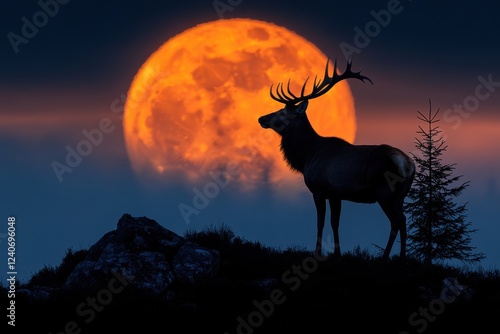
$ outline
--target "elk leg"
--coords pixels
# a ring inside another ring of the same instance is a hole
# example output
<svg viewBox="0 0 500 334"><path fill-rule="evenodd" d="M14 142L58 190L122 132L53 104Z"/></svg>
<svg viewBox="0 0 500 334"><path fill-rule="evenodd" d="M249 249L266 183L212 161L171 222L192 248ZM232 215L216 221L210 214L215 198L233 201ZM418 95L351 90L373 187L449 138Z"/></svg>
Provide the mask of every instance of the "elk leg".
<svg viewBox="0 0 500 334"><path fill-rule="evenodd" d="M331 221L331 225L333 230L334 240L334 255L339 257L341 253L340 249L339 234L339 228L341 208L341 200L337 199L334 199L330 198L329 201L330 205Z"/></svg>
<svg viewBox="0 0 500 334"><path fill-rule="evenodd" d="M384 203L379 203L384 212L389 219L391 225L391 229L386 247L383 254L382 259L386 260L388 259L394 242L401 224L400 220L400 216L398 211L393 203L386 204Z"/></svg>
<svg viewBox="0 0 500 334"><path fill-rule="evenodd" d="M322 235L325 222L326 208L326 199L322 196L317 194L313 194L313 196L317 212L317 238L316 242L315 255L320 256L321 256L322 240Z"/></svg>
<svg viewBox="0 0 500 334"><path fill-rule="evenodd" d="M391 230L387 244L382 257L383 260L387 260L388 259L394 242L398 231L396 227L391 223Z"/></svg>
<svg viewBox="0 0 500 334"><path fill-rule="evenodd" d="M401 206L398 211L399 215L399 225L400 241L401 245L400 256L403 260L406 256L406 241L407 237L406 224L406 217L403 210L402 206Z"/></svg>

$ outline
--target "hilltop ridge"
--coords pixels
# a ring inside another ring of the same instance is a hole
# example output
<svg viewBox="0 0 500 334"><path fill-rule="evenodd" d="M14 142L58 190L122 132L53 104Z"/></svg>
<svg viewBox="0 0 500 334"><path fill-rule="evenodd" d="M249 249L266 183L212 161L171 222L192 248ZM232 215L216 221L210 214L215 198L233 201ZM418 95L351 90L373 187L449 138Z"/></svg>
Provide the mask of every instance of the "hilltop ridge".
<svg viewBox="0 0 500 334"><path fill-rule="evenodd" d="M133 217L124 213L117 225L117 229L106 234L89 249L67 251L59 266L45 267L19 288L17 298L19 306L16 325L26 333L104 333L135 330L146 332L161 328L168 333L202 331L206 333L255 333L314 332L326 328L340 332L340 328L348 328L350 333L369 331L389 333L447 333L469 331L476 333L500 333L500 273L496 271L466 271L460 268L436 265L428 266L410 259L403 261L396 256L386 262L358 248L339 257L315 257L311 252L296 248L277 250L257 242L251 242L235 235L227 226L213 227L179 236L146 217Z"/></svg>

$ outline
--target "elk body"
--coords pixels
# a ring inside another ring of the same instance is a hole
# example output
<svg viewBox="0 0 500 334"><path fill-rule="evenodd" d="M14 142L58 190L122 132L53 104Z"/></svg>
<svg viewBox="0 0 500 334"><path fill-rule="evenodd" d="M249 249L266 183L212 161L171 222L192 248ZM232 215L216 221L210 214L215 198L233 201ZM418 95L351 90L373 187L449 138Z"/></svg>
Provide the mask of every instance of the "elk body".
<svg viewBox="0 0 500 334"><path fill-rule="evenodd" d="M334 236L334 255L340 255L339 224L342 200L360 203L378 203L390 221L390 234L383 256L384 260L388 258L396 237L399 231L401 245L400 256L405 258L406 240L406 219L402 205L414 179L415 166L411 158L400 150L388 145L353 145L340 138L334 137L324 137L317 134L311 125L306 114L308 100L320 96L328 91L338 82L344 79L352 78L372 81L359 73L351 71L351 63L347 62L347 67L343 74L338 74L336 63L330 77L327 63L324 78L320 81L315 80L310 94L304 95L307 79L303 86L299 97L290 92L290 81L285 89L283 83L279 83L274 93L272 85L270 93L273 99L284 104L284 108L259 118L260 125L264 128L271 128L281 136L281 143L280 147L286 161L290 168L303 174L305 184L312 193L317 212L317 236L315 253L321 256L322 236L326 213L326 202L329 202L331 214L331 224Z"/></svg>

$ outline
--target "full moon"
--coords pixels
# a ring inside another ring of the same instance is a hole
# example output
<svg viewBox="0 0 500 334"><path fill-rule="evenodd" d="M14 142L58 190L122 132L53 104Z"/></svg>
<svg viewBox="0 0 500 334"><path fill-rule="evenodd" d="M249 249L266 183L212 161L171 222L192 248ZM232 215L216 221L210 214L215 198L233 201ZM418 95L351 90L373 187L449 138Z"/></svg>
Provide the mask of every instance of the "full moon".
<svg viewBox="0 0 500 334"><path fill-rule="evenodd" d="M272 131L261 128L256 119L263 115L284 107L270 98L269 91L271 85L290 80L291 91L298 93L307 78L323 77L327 58L315 45L290 30L272 23L250 19L225 19L197 25L168 40L146 60L135 76L128 92L123 121L126 147L133 168L137 175L167 181L173 181L182 178L191 183L198 183L219 177L219 181L223 186L230 181L241 189L252 189L264 185L279 187L303 182L301 176L291 171L284 161L279 148L279 136ZM340 81L329 93L310 101L307 114L315 130L322 136L338 136L352 143L355 137L356 127L354 101L347 81Z"/></svg>

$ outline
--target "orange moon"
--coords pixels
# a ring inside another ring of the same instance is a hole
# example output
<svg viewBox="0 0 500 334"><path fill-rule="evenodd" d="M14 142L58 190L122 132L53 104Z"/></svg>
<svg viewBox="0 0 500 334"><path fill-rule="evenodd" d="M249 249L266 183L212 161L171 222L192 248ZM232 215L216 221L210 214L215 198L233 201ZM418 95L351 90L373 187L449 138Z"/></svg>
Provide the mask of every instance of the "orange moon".
<svg viewBox="0 0 500 334"><path fill-rule="evenodd" d="M135 76L128 92L123 121L126 147L133 168L137 175L167 181L186 179L193 183L199 183L219 175L244 189L252 189L262 185L281 186L303 181L300 176L291 172L283 160L279 147L279 136L271 130L262 129L257 120L259 116L281 109L283 105L269 98L270 85L291 80L291 91L298 92L307 78L317 76L322 79L327 58L315 45L290 30L272 23L250 19L225 19L201 24L182 32L166 42L146 60ZM341 81L328 93L319 98L310 101L307 114L314 128L320 135L340 137L352 143L355 137L356 127L354 101L347 81ZM339 61L340 69L344 65Z"/></svg>

